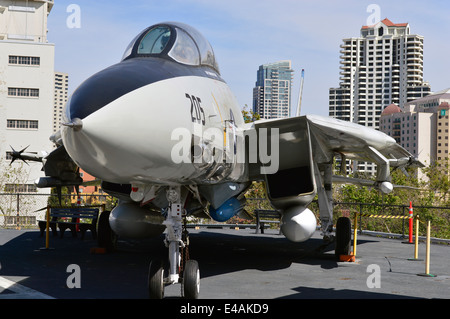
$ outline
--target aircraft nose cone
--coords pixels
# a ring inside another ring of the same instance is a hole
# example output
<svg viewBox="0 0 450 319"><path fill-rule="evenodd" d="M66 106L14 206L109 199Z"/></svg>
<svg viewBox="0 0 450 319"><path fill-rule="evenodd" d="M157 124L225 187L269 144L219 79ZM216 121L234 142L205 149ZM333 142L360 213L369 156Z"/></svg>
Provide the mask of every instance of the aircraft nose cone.
<svg viewBox="0 0 450 319"><path fill-rule="evenodd" d="M146 85L162 80L166 77L160 70L160 65L150 59L143 61L140 59L131 59L114 65L93 75L81 84L75 91L70 98L65 110L66 122L69 123L76 118L83 120L85 118L113 101L130 92Z"/></svg>

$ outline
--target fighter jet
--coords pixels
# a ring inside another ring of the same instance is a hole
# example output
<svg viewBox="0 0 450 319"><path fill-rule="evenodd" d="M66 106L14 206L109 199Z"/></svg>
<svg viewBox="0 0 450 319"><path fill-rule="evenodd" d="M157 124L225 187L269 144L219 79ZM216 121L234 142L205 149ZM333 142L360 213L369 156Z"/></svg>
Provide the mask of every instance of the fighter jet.
<svg viewBox="0 0 450 319"><path fill-rule="evenodd" d="M272 207L282 213L281 232L291 241L298 242L308 240L320 225L324 239L336 241L336 253L349 254L351 225L348 220L338 221L335 236L333 228L332 184L334 159L373 162L377 164L376 180L369 183L386 193L391 192L390 167L423 166L412 155L384 133L352 123L315 115L299 116L285 119L261 120L251 123L244 123L240 106L220 73L216 57L210 43L193 27L180 23L168 22L150 26L137 35L126 49L121 61L91 76L74 91L65 107L61 130L51 138L59 148L42 159L46 176L35 182L38 187L57 187L82 184L78 173L80 168L102 181L102 190L120 199L119 203L112 211L101 214L98 226L99 245L112 250L116 236L140 238L160 235L165 231L165 242L169 252L167 260L152 260L149 267L148 282L149 297L163 298L165 285L182 283L185 298L198 298L200 289L200 273L197 261L187 258L188 236L184 222L187 216L195 215L223 222L239 214L244 214L245 193L254 181L263 181ZM320 223L308 206L318 194L320 210ZM362 183L349 177L348 182Z"/></svg>

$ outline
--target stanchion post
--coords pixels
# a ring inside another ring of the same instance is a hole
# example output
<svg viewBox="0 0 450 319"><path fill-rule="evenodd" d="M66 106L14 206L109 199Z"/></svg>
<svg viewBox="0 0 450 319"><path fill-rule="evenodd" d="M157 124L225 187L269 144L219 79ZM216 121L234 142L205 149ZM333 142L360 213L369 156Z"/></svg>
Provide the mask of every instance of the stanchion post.
<svg viewBox="0 0 450 319"><path fill-rule="evenodd" d="M415 219L416 223L415 234L415 243L414 258L417 259L418 259L418 250L419 232L419 216L417 215Z"/></svg>
<svg viewBox="0 0 450 319"><path fill-rule="evenodd" d="M47 206L46 217L46 240L45 247L39 249L42 250L49 250L52 248L49 248L49 235L50 217L50 206Z"/></svg>
<svg viewBox="0 0 450 319"><path fill-rule="evenodd" d="M426 250L425 273L423 274L419 274L417 275L428 277L436 277L436 276L429 273L430 269L430 245L431 237L430 239L431 229L431 223L429 219L427 222L427 231L426 246Z"/></svg>
<svg viewBox="0 0 450 319"><path fill-rule="evenodd" d="M420 221L419 215L416 215L414 219L415 219L415 241L414 254L414 258L410 258L407 260L414 261L421 261L424 259L418 259L418 252L419 234L419 219Z"/></svg>
<svg viewBox="0 0 450 319"><path fill-rule="evenodd" d="M16 229L19 230L21 229L20 226L20 196L21 195L17 194L17 198L16 202L17 206L16 223Z"/></svg>
<svg viewBox="0 0 450 319"><path fill-rule="evenodd" d="M354 226L353 243L353 256L356 256L357 236L357 228L358 224L357 217L358 219L358 214L359 213L355 212L354 217Z"/></svg>
<svg viewBox="0 0 450 319"><path fill-rule="evenodd" d="M412 203L410 200L409 215L409 243L413 243L413 212Z"/></svg>
<svg viewBox="0 0 450 319"><path fill-rule="evenodd" d="M49 206L47 206L46 215L46 243L45 248L48 249L49 247L49 232L50 216L50 210Z"/></svg>
<svg viewBox="0 0 450 319"><path fill-rule="evenodd" d="M426 269L425 274L429 274L430 256L430 222L428 219L427 224L427 230L426 247Z"/></svg>

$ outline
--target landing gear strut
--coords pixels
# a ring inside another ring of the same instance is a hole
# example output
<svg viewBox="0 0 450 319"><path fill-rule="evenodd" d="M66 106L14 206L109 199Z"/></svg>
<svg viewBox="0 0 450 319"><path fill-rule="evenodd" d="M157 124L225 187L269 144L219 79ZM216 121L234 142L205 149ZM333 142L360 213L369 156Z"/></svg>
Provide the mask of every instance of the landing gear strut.
<svg viewBox="0 0 450 319"><path fill-rule="evenodd" d="M198 264L195 260L189 260L189 251L188 253L189 240L188 233L186 229L186 223L181 223L186 216L181 201L181 196L180 188L170 188L167 193L167 197L169 205L165 222L166 228L166 237L164 242L169 251L169 258L168 270L160 260L152 260L149 267L148 283L149 297L159 299L164 298L164 286L179 283L183 284L181 293L185 298L192 299L198 298L200 287L200 274Z"/></svg>
<svg viewBox="0 0 450 319"><path fill-rule="evenodd" d="M332 164L330 163L319 165L315 162L315 175L318 182L318 198L323 237L326 244L323 247L335 242L335 254L338 259L340 255L350 255L351 251L351 222L349 218L343 217L338 218L336 226L336 236L332 235L333 227L333 210L332 187ZM340 164L345 166L345 161Z"/></svg>

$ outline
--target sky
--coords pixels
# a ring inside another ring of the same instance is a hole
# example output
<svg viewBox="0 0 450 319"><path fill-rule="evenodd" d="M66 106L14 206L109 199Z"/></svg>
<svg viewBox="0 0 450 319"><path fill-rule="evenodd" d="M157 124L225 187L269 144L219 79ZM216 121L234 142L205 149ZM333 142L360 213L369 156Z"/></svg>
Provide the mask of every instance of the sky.
<svg viewBox="0 0 450 319"><path fill-rule="evenodd" d="M439 91L450 87L450 25L448 18L450 11L450 1L442 0L379 1L349 0L169 0L162 1L148 0L119 1L115 0L56 0L48 19L48 41L55 44L55 70L69 74L69 93L73 92L86 78L109 66L119 62L129 42L141 31L147 27L160 22L175 21L186 23L198 29L212 45L223 77L235 95L241 107L252 107L252 93L256 80L256 73L260 65L283 60L291 60L294 71L294 80L292 94L294 113L298 100L301 70L305 69L301 114L311 114L328 115L328 95L330 87L339 87L339 49L343 38L360 36L361 27L378 18L387 18L396 23L410 23L411 33L424 36L424 80L429 82L433 91Z"/></svg>

